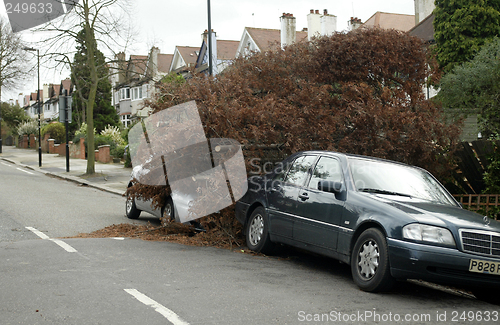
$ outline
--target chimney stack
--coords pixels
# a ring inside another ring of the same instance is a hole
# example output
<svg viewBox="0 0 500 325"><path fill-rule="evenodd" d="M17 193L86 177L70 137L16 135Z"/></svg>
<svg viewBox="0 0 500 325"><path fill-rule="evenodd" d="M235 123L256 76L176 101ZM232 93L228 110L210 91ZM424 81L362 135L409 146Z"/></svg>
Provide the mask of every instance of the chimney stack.
<svg viewBox="0 0 500 325"><path fill-rule="evenodd" d="M308 29L308 42L314 37L323 36L327 36L331 35L336 32L337 24L337 16L328 14L328 10L326 9L323 10L323 15L321 15L319 10L315 10L311 9L309 14L307 15Z"/></svg>
<svg viewBox="0 0 500 325"><path fill-rule="evenodd" d="M337 17L334 15L329 15L327 9L324 9L323 13L325 14L320 18L321 32L321 36L328 36L332 35L336 32L337 24Z"/></svg>
<svg viewBox="0 0 500 325"><path fill-rule="evenodd" d="M308 33L308 41L311 41L312 38L315 37L319 36L321 32L321 23L320 19L321 15L319 14L319 10L317 10L311 9L309 14L307 16L307 21L308 25L307 29Z"/></svg>
<svg viewBox="0 0 500 325"><path fill-rule="evenodd" d="M354 30L358 28L362 25L362 20L356 17L351 17L350 21L348 23L349 30Z"/></svg>
<svg viewBox="0 0 500 325"><path fill-rule="evenodd" d="M296 19L297 18L293 17L293 14L287 13L283 13L283 16L279 19L281 19L281 47L283 48L288 45L295 43L296 39Z"/></svg>

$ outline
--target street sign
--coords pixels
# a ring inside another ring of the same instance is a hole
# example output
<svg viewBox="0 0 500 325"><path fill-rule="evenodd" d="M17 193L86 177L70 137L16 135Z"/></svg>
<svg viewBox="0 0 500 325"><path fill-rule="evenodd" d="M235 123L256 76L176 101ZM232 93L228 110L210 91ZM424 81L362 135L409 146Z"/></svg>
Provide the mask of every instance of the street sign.
<svg viewBox="0 0 500 325"><path fill-rule="evenodd" d="M66 122L66 110L67 108L68 116L68 123L72 123L72 97L70 96L60 96L59 99L59 120L62 124Z"/></svg>

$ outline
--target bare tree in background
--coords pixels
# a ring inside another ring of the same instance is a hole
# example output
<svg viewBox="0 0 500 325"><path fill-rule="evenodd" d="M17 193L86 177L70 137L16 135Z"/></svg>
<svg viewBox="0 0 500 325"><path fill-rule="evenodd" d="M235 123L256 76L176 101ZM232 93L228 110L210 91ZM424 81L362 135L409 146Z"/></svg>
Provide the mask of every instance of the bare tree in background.
<svg viewBox="0 0 500 325"><path fill-rule="evenodd" d="M90 73L89 80L82 80L75 77L75 91L86 107L87 141L88 153L86 174L95 174L94 131L94 119L93 114L98 84L100 79L98 72L100 67L94 55L97 48L114 58L115 48L123 51L130 39L130 31L123 26L123 22L129 22L130 18L126 17L128 8L128 0L83 0L71 2L73 9L59 20L53 21L42 27L39 31L48 32L49 36L42 43L48 44L47 53L53 60L69 66L73 74L73 60L77 41L83 35L79 32L84 31L82 43L87 50L87 58L86 63ZM85 93L78 91L88 85L89 91ZM109 60L102 64L111 64ZM110 76L103 76L100 78L107 78Z"/></svg>
<svg viewBox="0 0 500 325"><path fill-rule="evenodd" d="M25 52L22 50L24 45L18 36L12 32L8 23L1 18L0 19L0 103L1 101L1 94L3 89L10 89L12 88L25 78L29 70L26 64ZM2 151L1 120L1 110L0 113L0 154Z"/></svg>

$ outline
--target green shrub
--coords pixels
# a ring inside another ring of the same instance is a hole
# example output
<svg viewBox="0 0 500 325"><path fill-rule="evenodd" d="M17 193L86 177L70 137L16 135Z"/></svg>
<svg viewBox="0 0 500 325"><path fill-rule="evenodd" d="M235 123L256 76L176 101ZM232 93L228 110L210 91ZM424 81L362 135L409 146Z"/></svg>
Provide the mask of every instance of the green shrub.
<svg viewBox="0 0 500 325"><path fill-rule="evenodd" d="M116 145L125 145L125 141L122 137L120 128L108 125L107 125L104 130L101 131L100 135L107 136L111 138Z"/></svg>
<svg viewBox="0 0 500 325"><path fill-rule="evenodd" d="M94 149L97 150L99 146L106 145L110 145L110 150L114 150L115 147L116 149L116 145L112 138L108 136L99 135L95 135L94 138Z"/></svg>
<svg viewBox="0 0 500 325"><path fill-rule="evenodd" d="M23 122L23 123L20 124L17 130L18 131L18 135L23 136L23 135L38 134L38 124L36 120L34 119Z"/></svg>
<svg viewBox="0 0 500 325"><path fill-rule="evenodd" d="M80 139L81 138L85 138L86 140L86 136L83 134L79 133L75 135L72 141L74 142L72 143L79 143Z"/></svg>
<svg viewBox="0 0 500 325"><path fill-rule="evenodd" d="M489 159L490 163L487 168L486 172L484 173L483 177L486 187L484 193L489 194L500 194L500 151L499 144L500 142L496 141L492 141L494 148L494 152L490 155Z"/></svg>
<svg viewBox="0 0 500 325"><path fill-rule="evenodd" d="M113 157L122 159L124 156L125 150L125 146L123 145L117 145L114 149L110 151L110 152Z"/></svg>
<svg viewBox="0 0 500 325"><path fill-rule="evenodd" d="M56 143L66 143L65 127L62 123L58 122L54 122L46 125L41 129L41 134L42 138L48 133L52 139L55 139Z"/></svg>

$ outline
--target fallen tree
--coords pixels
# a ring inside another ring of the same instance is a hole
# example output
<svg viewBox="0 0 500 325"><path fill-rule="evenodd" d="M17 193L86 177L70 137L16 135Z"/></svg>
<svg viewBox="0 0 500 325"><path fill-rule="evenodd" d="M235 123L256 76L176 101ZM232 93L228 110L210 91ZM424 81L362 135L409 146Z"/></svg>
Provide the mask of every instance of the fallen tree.
<svg viewBox="0 0 500 325"><path fill-rule="evenodd" d="M166 83L159 85L157 96L149 105L157 112L191 100L196 101L207 138L232 138L245 145L245 157L248 167L253 158L265 158L265 149L274 145L282 156L303 150L331 150L385 158L423 167L438 175L444 176L450 169L450 151L458 141L459 126L447 123L440 108L425 99L423 91L426 80L431 74L422 41L395 30L364 29L291 45L282 50L278 46L273 50L239 58L217 78L195 75L185 83ZM160 198L169 192L168 188L158 188L137 184L129 192L147 199L155 198L154 203L159 207L163 202ZM210 223L233 224L234 219L230 213L223 218L203 220L210 229Z"/></svg>

